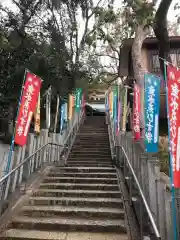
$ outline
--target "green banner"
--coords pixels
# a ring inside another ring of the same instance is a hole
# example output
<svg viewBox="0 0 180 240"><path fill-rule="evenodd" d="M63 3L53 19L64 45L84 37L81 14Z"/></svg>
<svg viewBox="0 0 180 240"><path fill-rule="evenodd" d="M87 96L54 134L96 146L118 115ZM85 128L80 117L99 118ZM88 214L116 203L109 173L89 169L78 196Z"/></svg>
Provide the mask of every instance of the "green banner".
<svg viewBox="0 0 180 240"><path fill-rule="evenodd" d="M117 93L118 95L117 90L117 88L114 88L113 93L113 120L116 116L116 102L117 98L116 100L117 97Z"/></svg>
<svg viewBox="0 0 180 240"><path fill-rule="evenodd" d="M76 91L76 97L75 95L76 102L75 100L76 105L75 103L76 112L79 112L81 107L81 103L82 93L82 89L81 88L77 88Z"/></svg>

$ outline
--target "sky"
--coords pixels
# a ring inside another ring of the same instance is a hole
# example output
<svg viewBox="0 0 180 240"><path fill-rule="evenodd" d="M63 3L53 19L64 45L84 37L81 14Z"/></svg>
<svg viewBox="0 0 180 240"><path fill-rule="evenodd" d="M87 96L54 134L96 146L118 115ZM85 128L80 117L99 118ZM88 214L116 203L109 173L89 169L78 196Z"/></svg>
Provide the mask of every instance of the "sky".
<svg viewBox="0 0 180 240"><path fill-rule="evenodd" d="M175 18L174 10L173 7L175 3L179 2L179 0L173 0L170 8L168 13L168 17L167 15L169 21L173 21ZM12 8L14 7L14 3L13 5L11 0L0 0L0 4L1 2L2 4ZM116 8L120 7L120 6L122 2L122 0L115 0L115 3L114 4ZM158 6L161 0L158 0L158 2L157 6ZM96 2L99 0L94 0L94 2Z"/></svg>

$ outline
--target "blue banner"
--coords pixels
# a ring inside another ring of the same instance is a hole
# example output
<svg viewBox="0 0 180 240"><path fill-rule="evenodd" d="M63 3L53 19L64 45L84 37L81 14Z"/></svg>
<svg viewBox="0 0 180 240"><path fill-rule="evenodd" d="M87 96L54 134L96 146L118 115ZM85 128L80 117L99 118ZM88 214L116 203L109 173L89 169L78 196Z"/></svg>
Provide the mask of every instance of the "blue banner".
<svg viewBox="0 0 180 240"><path fill-rule="evenodd" d="M144 104L144 108L145 128L145 143L146 151L149 152L154 153L158 152L158 148L159 130L159 117L160 97L160 80L157 76L147 73L149 74L145 74L145 85Z"/></svg>
<svg viewBox="0 0 180 240"><path fill-rule="evenodd" d="M62 132L64 124L65 114L65 104L62 104L61 107L61 112L60 110L61 114L60 125L60 132Z"/></svg>

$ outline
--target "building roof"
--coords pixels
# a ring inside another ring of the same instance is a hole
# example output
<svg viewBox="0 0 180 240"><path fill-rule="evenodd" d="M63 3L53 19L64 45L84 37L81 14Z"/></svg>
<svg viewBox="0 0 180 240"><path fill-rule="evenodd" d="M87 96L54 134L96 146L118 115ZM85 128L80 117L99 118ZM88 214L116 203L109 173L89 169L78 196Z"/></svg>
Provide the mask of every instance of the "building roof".
<svg viewBox="0 0 180 240"><path fill-rule="evenodd" d="M158 43L158 39L155 37L147 37L144 41L143 45L144 44L156 44ZM171 36L169 37L170 43L179 43L180 45L180 36ZM123 46L132 46L134 38L131 38L124 40L124 42Z"/></svg>

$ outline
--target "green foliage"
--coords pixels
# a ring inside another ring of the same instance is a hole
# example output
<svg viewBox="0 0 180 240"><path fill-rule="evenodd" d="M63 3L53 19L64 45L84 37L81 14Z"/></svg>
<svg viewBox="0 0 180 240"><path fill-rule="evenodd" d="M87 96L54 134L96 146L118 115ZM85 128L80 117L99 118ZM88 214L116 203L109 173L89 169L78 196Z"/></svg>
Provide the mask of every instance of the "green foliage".
<svg viewBox="0 0 180 240"><path fill-rule="evenodd" d="M131 27L133 27L137 25L142 25L145 27L147 27L153 24L154 18L154 14L155 12L153 4L148 2L145 0L125 0L126 8L126 18Z"/></svg>

